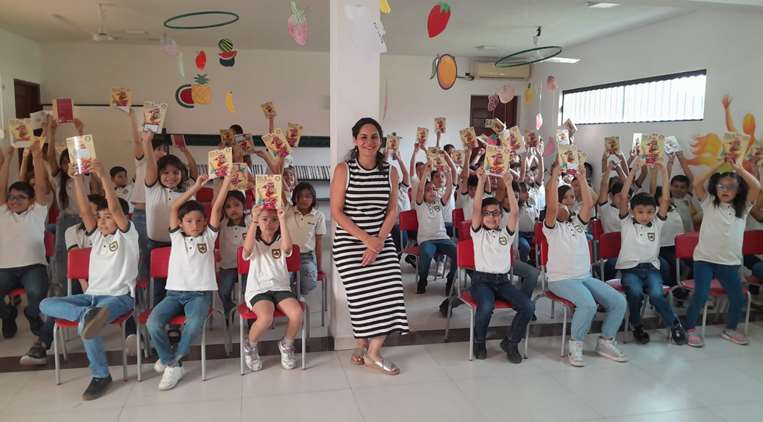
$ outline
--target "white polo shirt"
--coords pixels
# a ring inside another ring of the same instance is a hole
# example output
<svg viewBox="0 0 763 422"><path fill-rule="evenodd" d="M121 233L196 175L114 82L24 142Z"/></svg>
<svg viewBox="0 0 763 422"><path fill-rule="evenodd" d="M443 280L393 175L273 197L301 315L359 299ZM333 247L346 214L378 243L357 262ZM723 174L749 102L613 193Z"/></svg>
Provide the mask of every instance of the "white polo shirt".
<svg viewBox="0 0 763 422"><path fill-rule="evenodd" d="M608 233L620 231L621 225L621 220L619 214L619 209L615 205L610 202L604 204L600 204L598 213L598 217L602 224L603 233Z"/></svg>
<svg viewBox="0 0 763 422"><path fill-rule="evenodd" d="M464 214L464 219L467 221L471 220L472 213L474 200L470 195L469 197L468 191L465 193L459 192L457 204L457 207L462 209Z"/></svg>
<svg viewBox="0 0 763 422"><path fill-rule="evenodd" d="M426 241L435 240L449 239L445 227L445 223L443 209L444 207L438 197L433 204L425 202L415 205L418 223L417 242L420 244Z"/></svg>
<svg viewBox="0 0 763 422"><path fill-rule="evenodd" d="M693 260L725 265L742 265L742 248L746 219L752 207L751 203L746 203L741 218L736 217L733 207L729 204L721 203L716 207L713 202L715 197L709 194L701 203L703 214L703 219L699 234L699 242L694 251Z"/></svg>
<svg viewBox="0 0 763 422"><path fill-rule="evenodd" d="M248 226L251 222L251 215L246 215L240 225L231 222L228 218L224 218L220 224L219 233L220 256L221 258L219 265L220 269L233 269L237 268L237 252L239 247L243 246Z"/></svg>
<svg viewBox="0 0 763 422"><path fill-rule="evenodd" d="M398 210L398 214L401 212L411 210L411 203L410 199L409 194L411 187L401 182L399 184L398 200L397 202Z"/></svg>
<svg viewBox="0 0 763 422"><path fill-rule="evenodd" d="M621 221L621 248L616 265L616 269L630 269L642 263L651 263L656 269L660 268L659 252L660 250L660 236L664 221L657 215L646 225L640 224L628 213Z"/></svg>
<svg viewBox="0 0 763 422"><path fill-rule="evenodd" d="M535 222L539 214L535 207L526 204L525 206L520 206L518 223L518 231L523 232L533 232Z"/></svg>
<svg viewBox="0 0 763 422"><path fill-rule="evenodd" d="M135 182L131 192L129 202L143 204L146 202L146 189L145 184L146 162L145 155L140 159L135 158Z"/></svg>
<svg viewBox="0 0 763 422"><path fill-rule="evenodd" d="M476 230L471 227L471 234L473 243L475 266L475 270L481 272L495 274L509 274L511 267L511 246L517 233L510 233L505 226L491 230L482 226Z"/></svg>
<svg viewBox="0 0 763 422"><path fill-rule="evenodd" d="M316 235L326 235L326 230L325 215L314 207L308 214L303 214L294 206L289 206L286 213L286 221L287 229L293 244L297 245L300 249L300 253L310 253L314 252Z"/></svg>
<svg viewBox="0 0 763 422"><path fill-rule="evenodd" d="M0 269L15 268L38 264L47 265L44 240L45 228L48 212L48 208L43 205L33 202L26 211L20 214L11 211L6 204L0 205Z"/></svg>
<svg viewBox="0 0 763 422"><path fill-rule="evenodd" d="M117 197L127 201L129 207L128 212L132 213L131 212L135 209L130 201L134 187L134 183L129 183L123 187L114 187L115 192L117 195Z"/></svg>
<svg viewBox="0 0 763 422"><path fill-rule="evenodd" d="M266 243L261 239L258 228L251 255L244 252L244 259L250 261L249 271L247 275L247 281L245 295L246 304L251 307L251 299L256 295L270 291L291 291L289 274L286 263L286 258L292 254L284 254L280 247L280 235L276 235L272 243Z"/></svg>
<svg viewBox="0 0 763 422"><path fill-rule="evenodd" d="M130 221L128 230L124 232L118 229L112 235L104 235L97 228L87 236L92 245L90 256L88 287L85 294L100 296L117 296L132 293L138 273L139 253L139 235L134 225Z"/></svg>
<svg viewBox="0 0 763 422"><path fill-rule="evenodd" d="M537 187L533 186L528 189L529 196L533 201L535 206L538 210L542 210L546 207L545 194L545 189L542 185Z"/></svg>
<svg viewBox="0 0 763 422"><path fill-rule="evenodd" d="M77 224L66 229L64 239L65 237L65 244L67 250L74 248L88 248L92 246L92 242L91 242L88 234L87 234L83 224Z"/></svg>
<svg viewBox="0 0 763 422"><path fill-rule="evenodd" d="M442 211L445 223L452 223L452 212L455 208L455 197L452 192L449 198L444 198L447 200L442 201L445 205L443 206ZM443 198L447 188L443 187L436 190L438 199ZM453 193L457 187L454 186Z"/></svg>
<svg viewBox="0 0 763 422"><path fill-rule="evenodd" d="M674 207L668 212L666 220L663 225L660 236L660 247L668 247L675 246L675 237L681 234L685 233L684 228L683 221L680 215Z"/></svg>
<svg viewBox="0 0 763 422"><path fill-rule="evenodd" d="M168 278L166 282L166 289L177 291L214 291L218 290L216 279L214 247L218 232L209 225L200 236L187 236L178 228L170 232L171 244Z"/></svg>
<svg viewBox="0 0 763 422"><path fill-rule="evenodd" d="M586 223L580 220L579 215L574 215L570 221L561 222L557 220L553 228L549 228L544 221L542 230L548 242L547 278L549 282L562 281L560 280L582 278L591 276L590 254L586 234Z"/></svg>
<svg viewBox="0 0 763 422"><path fill-rule="evenodd" d="M154 241L166 242L170 241L169 225L170 223L169 218L172 202L184 193L182 192L164 187L157 181L151 186L146 186L145 191L146 217L147 232L148 238Z"/></svg>

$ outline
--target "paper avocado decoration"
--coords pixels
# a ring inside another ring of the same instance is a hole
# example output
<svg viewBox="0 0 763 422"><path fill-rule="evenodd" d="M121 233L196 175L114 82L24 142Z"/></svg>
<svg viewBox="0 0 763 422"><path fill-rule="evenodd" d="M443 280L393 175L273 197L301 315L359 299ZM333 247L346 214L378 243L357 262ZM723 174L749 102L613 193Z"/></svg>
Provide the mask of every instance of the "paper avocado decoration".
<svg viewBox="0 0 763 422"><path fill-rule="evenodd" d="M307 44L308 38L308 25L305 13L305 11L297 6L296 1L290 1L291 14L287 20L288 30L289 34L298 45L303 46Z"/></svg>
<svg viewBox="0 0 763 422"><path fill-rule="evenodd" d="M430 79L437 77L437 81L439 85L443 90L447 90L453 87L458 77L456 60L451 54L443 54L435 57L433 61L433 71Z"/></svg>
<svg viewBox="0 0 763 422"><path fill-rule="evenodd" d="M218 45L221 51L218 55L220 64L224 67L232 67L235 63L235 59L237 52L233 47L233 42L229 39L226 38L219 40Z"/></svg>
<svg viewBox="0 0 763 422"><path fill-rule="evenodd" d="M387 0L379 0L379 4L381 13L388 14L391 12L391 8Z"/></svg>
<svg viewBox="0 0 763 422"><path fill-rule="evenodd" d="M427 22L427 29L429 38L434 38L443 32L446 28L451 15L451 10L449 5L444 2L438 2L430 11Z"/></svg>
<svg viewBox="0 0 763 422"><path fill-rule="evenodd" d="M497 94L501 103L506 104L510 102L515 96L516 92L513 86L509 85L504 85L498 92Z"/></svg>

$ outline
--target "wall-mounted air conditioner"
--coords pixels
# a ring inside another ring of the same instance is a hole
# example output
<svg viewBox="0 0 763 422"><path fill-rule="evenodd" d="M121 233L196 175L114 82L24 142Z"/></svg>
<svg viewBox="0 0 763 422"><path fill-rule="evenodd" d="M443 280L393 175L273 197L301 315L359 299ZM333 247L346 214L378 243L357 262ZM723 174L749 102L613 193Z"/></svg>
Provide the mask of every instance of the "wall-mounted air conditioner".
<svg viewBox="0 0 763 422"><path fill-rule="evenodd" d="M473 65L473 70L472 74L478 79L529 79L530 75L530 65L526 65L513 67L504 68L496 67L493 62L475 62Z"/></svg>

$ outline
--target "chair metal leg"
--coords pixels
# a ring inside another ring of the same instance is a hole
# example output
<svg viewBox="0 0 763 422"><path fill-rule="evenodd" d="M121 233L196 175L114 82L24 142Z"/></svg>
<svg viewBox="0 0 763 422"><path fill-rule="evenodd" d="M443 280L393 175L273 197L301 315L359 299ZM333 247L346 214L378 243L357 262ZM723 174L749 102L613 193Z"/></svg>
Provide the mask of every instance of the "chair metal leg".
<svg viewBox="0 0 763 422"><path fill-rule="evenodd" d="M136 359L137 381L140 382L142 381L142 357L143 359L141 348L141 329L140 325L138 321L135 322L138 323L137 335L136 344L137 342L136 348L137 352L136 355ZM146 353L146 359L148 356Z"/></svg>
<svg viewBox="0 0 763 422"><path fill-rule="evenodd" d="M706 327L707 313L707 309L708 307L707 302L705 302L703 311L702 324L702 336L704 339L705 335Z"/></svg>
<svg viewBox="0 0 763 422"><path fill-rule="evenodd" d="M125 338L126 336L126 325L124 322L120 324L121 330L121 339L120 341L122 353L123 380L124 382L128 382L127 365L127 350ZM140 350L135 354L140 354Z"/></svg>
<svg viewBox="0 0 763 422"><path fill-rule="evenodd" d="M555 302L553 301L551 301L551 319L555 319Z"/></svg>
<svg viewBox="0 0 763 422"><path fill-rule="evenodd" d="M302 328L302 351L301 355L302 365L302 370L306 370L306 353L307 347L306 349L307 339L307 331L308 333L307 327L309 324L309 314L306 307L305 312L305 317L303 321Z"/></svg>
<svg viewBox="0 0 763 422"><path fill-rule="evenodd" d="M747 306L745 324L744 332L745 336L747 336L750 317L751 305L751 294L749 290L747 292Z"/></svg>
<svg viewBox="0 0 763 422"><path fill-rule="evenodd" d="M473 355L474 333L474 317L475 317L473 308L469 305L470 317L469 341L468 352L468 359L469 361L473 360Z"/></svg>
<svg viewBox="0 0 763 422"><path fill-rule="evenodd" d="M56 384L59 385L61 384L60 369L60 363L59 358L58 347L59 341L61 341L59 337L60 331L58 326L54 325L53 342L54 356L55 374Z"/></svg>
<svg viewBox="0 0 763 422"><path fill-rule="evenodd" d="M322 283L321 289L322 299L321 322L321 327L325 327L325 314L327 311L327 288L326 286L327 280L324 279Z"/></svg>
<svg viewBox="0 0 763 422"><path fill-rule="evenodd" d="M565 356L565 344L566 336L567 314L567 307L563 305L563 327L562 334L561 351L561 355L560 355L563 359Z"/></svg>
<svg viewBox="0 0 763 422"><path fill-rule="evenodd" d="M203 325L202 329L201 350L201 363L202 377L202 381L206 381L206 335L207 327L208 323L211 318L211 314L209 314Z"/></svg>
<svg viewBox="0 0 763 422"><path fill-rule="evenodd" d="M246 322L244 318L239 314L240 330L240 373L242 376L245 374L244 363L244 326Z"/></svg>

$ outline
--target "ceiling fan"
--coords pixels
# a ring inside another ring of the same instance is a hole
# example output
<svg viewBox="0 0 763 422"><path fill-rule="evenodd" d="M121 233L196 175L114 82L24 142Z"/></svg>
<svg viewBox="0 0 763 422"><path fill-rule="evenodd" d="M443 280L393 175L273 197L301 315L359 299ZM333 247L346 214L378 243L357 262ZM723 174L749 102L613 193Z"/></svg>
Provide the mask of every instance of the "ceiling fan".
<svg viewBox="0 0 763 422"><path fill-rule="evenodd" d="M144 30L123 30L110 32L105 29L105 16L104 7L117 7L117 4L97 2L98 14L99 22L97 32L91 32L71 20L60 14L55 13L51 15L52 18L80 32L88 34L92 41L98 42L119 41L150 41L155 42L160 40L160 37L153 36L148 32Z"/></svg>

